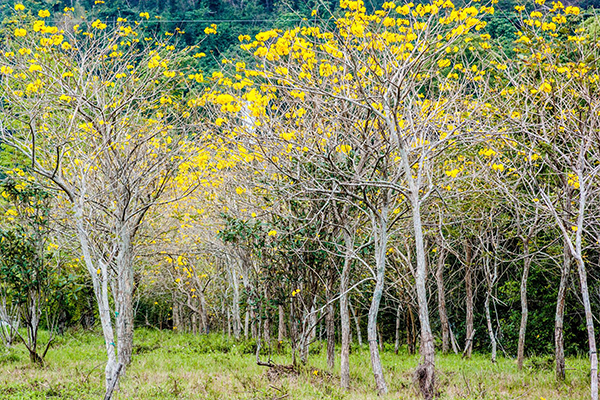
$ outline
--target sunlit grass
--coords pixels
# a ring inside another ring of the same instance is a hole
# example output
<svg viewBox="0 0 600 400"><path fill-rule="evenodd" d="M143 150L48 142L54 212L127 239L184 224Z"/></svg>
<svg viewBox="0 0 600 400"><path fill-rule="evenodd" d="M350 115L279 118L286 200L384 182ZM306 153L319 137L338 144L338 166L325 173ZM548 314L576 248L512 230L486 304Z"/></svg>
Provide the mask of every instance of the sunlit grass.
<svg viewBox="0 0 600 400"><path fill-rule="evenodd" d="M346 392L338 388L339 366L330 373L326 370L325 345L315 344L307 366L297 376L283 376L272 381L266 376L267 369L256 365L252 342L237 342L217 334L207 337L161 331L137 330L134 359L114 399L277 399L410 399L419 398L411 375L420 358L402 351L397 355L390 351L383 351L382 359L390 392L387 396L379 397L374 393L374 383L371 375L368 349L354 347L351 356L352 389ZM520 399L529 400L588 399L588 363L586 359L572 358L567 360L567 381L559 384L555 381L551 360L539 358L528 361L523 371L518 371L515 360L500 357L494 365L485 354L476 354L467 361L453 354L437 357L438 375L438 388L441 399ZM0 399L99 399L103 394L104 342L98 333L68 333L59 338L48 354L44 368L32 366L22 343L10 349L0 349ZM273 363L290 364L289 348L280 354L272 354Z"/></svg>

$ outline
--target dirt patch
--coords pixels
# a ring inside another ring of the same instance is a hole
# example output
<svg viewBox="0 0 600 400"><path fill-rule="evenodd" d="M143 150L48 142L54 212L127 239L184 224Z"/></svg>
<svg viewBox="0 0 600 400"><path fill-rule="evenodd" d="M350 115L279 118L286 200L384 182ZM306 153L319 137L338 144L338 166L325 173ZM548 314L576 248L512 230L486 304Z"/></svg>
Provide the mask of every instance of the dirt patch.
<svg viewBox="0 0 600 400"><path fill-rule="evenodd" d="M299 371L292 365L271 365L265 374L267 378L270 382L275 382L284 377L291 377L289 376L295 377L299 375Z"/></svg>

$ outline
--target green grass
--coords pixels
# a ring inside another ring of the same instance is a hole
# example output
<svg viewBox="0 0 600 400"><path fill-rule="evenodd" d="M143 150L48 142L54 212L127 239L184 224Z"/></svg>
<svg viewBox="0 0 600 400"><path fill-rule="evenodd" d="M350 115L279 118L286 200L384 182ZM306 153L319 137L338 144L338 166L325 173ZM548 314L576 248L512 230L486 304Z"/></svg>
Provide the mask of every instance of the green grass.
<svg viewBox="0 0 600 400"><path fill-rule="evenodd" d="M389 350L381 354L390 394L380 397L375 395L368 350L354 347L351 356L352 387L349 392L338 389L339 365L332 373L327 372L324 347L317 344L313 347L308 364L298 376L282 376L274 380L267 378L267 368L255 365L254 342L237 342L215 334L208 337L162 331L136 330L134 357L115 399L381 399L414 399L419 397L411 376L419 357L402 352L398 355ZM523 371L518 371L515 360L500 358L495 365L490 363L488 356L476 354L468 362L455 355L437 356L438 386L442 399L507 399L534 400L569 399L589 399L588 359L572 358L567 360L567 381L559 384L555 381L551 362L543 358L528 360ZM10 349L0 349L0 399L100 399L103 393L104 345L99 333L68 333L59 338L47 355L45 368L30 365L28 355L21 343ZM272 356L274 363L289 364L291 360L289 349Z"/></svg>

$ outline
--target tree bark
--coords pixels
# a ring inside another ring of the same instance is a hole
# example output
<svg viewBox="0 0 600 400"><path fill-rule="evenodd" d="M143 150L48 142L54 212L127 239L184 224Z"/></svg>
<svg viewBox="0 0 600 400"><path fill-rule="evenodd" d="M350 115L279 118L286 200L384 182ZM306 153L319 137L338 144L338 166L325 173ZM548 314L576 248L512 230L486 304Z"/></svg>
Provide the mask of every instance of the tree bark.
<svg viewBox="0 0 600 400"><path fill-rule="evenodd" d="M249 311L246 311L245 313L244 326L244 335L245 339L248 339L249 337L249 325L250 315Z"/></svg>
<svg viewBox="0 0 600 400"><path fill-rule="evenodd" d="M335 309L334 304L331 300L332 295L329 295L327 300L329 304L327 306L326 320L327 342L327 363L329 370L333 370L335 363ZM331 292L329 289L328 291L330 294Z"/></svg>
<svg viewBox="0 0 600 400"><path fill-rule="evenodd" d="M420 346L421 362L416 372L418 379L421 393L426 400L434 399L435 393L435 352L433 336L431 329L428 306L426 284L427 272L427 268L421 217L420 210L420 203L418 197L418 192L413 192L412 207L413 226L415 238L416 258L417 264L415 278L415 284L419 309L419 313L421 340Z"/></svg>
<svg viewBox="0 0 600 400"><path fill-rule="evenodd" d="M565 241L563 256L563 263L561 269L561 277L557 297L557 301L555 319L555 362L556 366L555 373L557 381L564 381L565 377L565 363L563 326L564 322L564 317L566 305L566 296L571 264L571 256L568 244Z"/></svg>
<svg viewBox="0 0 600 400"><path fill-rule="evenodd" d="M579 251L574 257L577 264L580 282L582 298L584 306L587 331L588 335L589 348L591 389L591 400L598 400L598 385L599 381L598 372L598 359L596 342L595 338L594 319L592 311L587 280L587 274L584 261Z"/></svg>
<svg viewBox="0 0 600 400"><path fill-rule="evenodd" d="M317 325L318 318L317 317L316 303L317 299L316 295L313 299L312 305L310 310L309 327L310 330L307 343L308 344L315 341L316 337Z"/></svg>
<svg viewBox="0 0 600 400"><path fill-rule="evenodd" d="M344 228L344 241L345 247L344 262L340 282L340 309L341 331L340 373L340 386L345 389L348 389L350 385L350 364L349 360L350 346L350 319L348 301L348 288L352 254L354 245L351 235Z"/></svg>
<svg viewBox="0 0 600 400"><path fill-rule="evenodd" d="M382 209L378 216L372 215L373 223L372 223L375 242L375 259L376 263L375 274L375 286L373 292L372 299L368 314L367 335L370 351L371 365L378 394L382 395L387 393L388 390L383 373L378 345L377 326L377 318L384 287L385 270L388 236L387 227L388 229L387 212L386 206Z"/></svg>
<svg viewBox="0 0 600 400"><path fill-rule="evenodd" d="M105 368L105 388L114 387L113 381L117 378L115 374L118 365L117 358L113 327L111 317L111 311L109 301L108 278L108 266L104 264L99 260L96 266L92 254L83 216L83 204L75 203L73 207L75 220L77 229L77 235L88 272L92 278L94 292L98 306L98 310L104 338L107 357L107 362Z"/></svg>
<svg viewBox="0 0 600 400"><path fill-rule="evenodd" d="M349 307L352 314L353 319L354 319L357 338L357 342L359 346L362 346L362 336L360 322L360 315L356 312L354 307L350 303Z"/></svg>
<svg viewBox="0 0 600 400"><path fill-rule="evenodd" d="M470 359L472 352L472 347L468 342L472 336L474 325L474 306L473 301L474 293L473 295L472 270L472 248L470 243L466 240L465 245L465 279L466 301L466 337L467 343L464 345L467 350L465 357Z"/></svg>
<svg viewBox="0 0 600 400"><path fill-rule="evenodd" d="M204 289L197 291L200 302L200 309L199 307L200 312L201 330L203 334L208 334L209 332L208 317L208 313L206 301L204 293Z"/></svg>
<svg viewBox="0 0 600 400"><path fill-rule="evenodd" d="M493 285L495 280L495 276L489 283L488 287L486 291L486 296L484 304L485 310L487 327L492 349L491 352L491 359L492 363L496 363L497 349L497 343L493 329L491 316L490 309L490 302L492 291Z"/></svg>
<svg viewBox="0 0 600 400"><path fill-rule="evenodd" d="M278 342L282 342L285 339L286 335L285 315L284 311L284 307L281 303L278 306Z"/></svg>
<svg viewBox="0 0 600 400"><path fill-rule="evenodd" d="M438 297L438 311L440 318L442 333L442 351L444 354L448 353L450 344L449 326L449 322L447 314L446 302L445 295L444 278L443 274L447 251L443 246L439 237L436 237L438 258L436 272L436 281Z"/></svg>
<svg viewBox="0 0 600 400"><path fill-rule="evenodd" d="M233 289L232 311L233 317L233 333L235 338L239 340L241 333L241 320L239 304L240 306L239 282L238 277L234 267L232 265L231 270Z"/></svg>
<svg viewBox="0 0 600 400"><path fill-rule="evenodd" d="M121 371L121 375L125 374L126 368L131 363L133 344L134 325L133 298L134 279L133 274L133 252L132 239L129 232L122 232L119 247L119 253L117 257L117 268L118 272L117 281L117 289L115 305L116 310L115 315L115 322L117 337L118 362L124 366ZM124 231L131 229L125 226L121 228Z"/></svg>
<svg viewBox="0 0 600 400"><path fill-rule="evenodd" d="M532 259L530 256L530 252L529 245L536 232L536 229L538 221L538 210L536 209L535 221L530 227L526 236L522 239L523 243L524 265L520 288L521 300L521 320L519 334L517 361L518 369L522 371L524 357L526 330L528 315L528 309L527 290L528 278Z"/></svg>
<svg viewBox="0 0 600 400"><path fill-rule="evenodd" d="M529 257L529 242L527 239L523 244L525 248L524 255L524 265L520 288L521 300L521 319L519 333L517 360L518 369L522 370L524 358L524 354L526 330L528 315L527 285L527 284L531 261L531 257Z"/></svg>
<svg viewBox="0 0 600 400"><path fill-rule="evenodd" d="M179 309L179 304L175 298L175 296L173 296L172 316L173 326L173 330L176 331L177 329L181 329L181 322L179 316L180 316Z"/></svg>
<svg viewBox="0 0 600 400"><path fill-rule="evenodd" d="M396 355L397 355L399 351L400 341L400 331L401 315L401 311L402 307L398 304L396 316L395 333L395 346L394 350Z"/></svg>
<svg viewBox="0 0 600 400"><path fill-rule="evenodd" d="M415 354L415 343L416 339L415 334L415 329L414 316L411 305L407 306L406 319L406 327L407 345L407 349L409 354Z"/></svg>

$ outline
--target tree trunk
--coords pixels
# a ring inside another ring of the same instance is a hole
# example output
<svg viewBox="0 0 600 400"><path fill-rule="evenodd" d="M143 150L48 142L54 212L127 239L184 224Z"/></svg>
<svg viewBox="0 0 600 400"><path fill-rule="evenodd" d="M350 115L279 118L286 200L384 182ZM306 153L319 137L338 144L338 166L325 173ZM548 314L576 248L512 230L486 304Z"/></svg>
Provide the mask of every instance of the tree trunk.
<svg viewBox="0 0 600 400"><path fill-rule="evenodd" d="M117 337L118 362L123 365L120 375L125 375L126 368L131 363L133 344L134 325L133 298L134 279L133 272L133 248L130 236L128 232L122 232L119 247L119 253L117 257L117 268L118 272L117 281L117 291L115 300L115 322ZM121 228L125 230L129 228L126 226Z"/></svg>
<svg viewBox="0 0 600 400"><path fill-rule="evenodd" d="M418 198L418 193L414 193L412 201L413 225L415 238L416 258L417 264L416 269L415 284L419 309L419 313L421 340L420 352L421 354L421 362L416 372L418 379L421 393L426 400L434 399L435 393L435 352L433 335L431 330L428 307L426 282L427 274L427 268L420 210L420 204Z"/></svg>
<svg viewBox="0 0 600 400"><path fill-rule="evenodd" d="M563 264L561 270L561 277L557 297L557 301L555 319L555 347L556 379L559 381L564 381L565 377L565 363L563 326L566 303L566 296L571 264L571 255L568 244L565 241L563 256Z"/></svg>
<svg viewBox="0 0 600 400"><path fill-rule="evenodd" d="M332 295L329 295L327 300L329 303L327 306L326 320L327 342L327 364L330 371L332 371L335 365L335 311L334 304L331 300Z"/></svg>
<svg viewBox="0 0 600 400"><path fill-rule="evenodd" d="M497 344L495 336L493 329L490 310L491 287L488 287L484 304L485 310L487 327L492 349L491 354L491 359L492 363L496 363L497 348Z"/></svg>
<svg viewBox="0 0 600 400"><path fill-rule="evenodd" d="M231 271L233 287L232 313L233 315L233 332L235 339L239 339L241 334L241 323L240 310L239 305L240 305L239 282L237 273L233 267L231 267Z"/></svg>
<svg viewBox="0 0 600 400"><path fill-rule="evenodd" d="M445 294L444 279L443 274L447 251L442 245L440 238L436 237L438 258L436 272L436 281L438 296L438 309L442 332L442 351L444 354L448 353L450 344L449 326L449 322L447 314Z"/></svg>
<svg viewBox="0 0 600 400"><path fill-rule="evenodd" d="M396 316L395 333L395 354L397 355L399 351L400 341L400 329L401 315L401 311L402 307L398 304Z"/></svg>
<svg viewBox="0 0 600 400"><path fill-rule="evenodd" d="M486 294L484 304L486 319L488 333L490 340L492 349L491 354L491 359L492 363L496 363L497 349L497 341L493 329L490 308L490 301L492 296L492 292L498 277L498 268L497 261L494 257L493 266L493 271L490 267L490 258L494 256L486 253L484 261L485 273L486 283L487 281ZM494 248L497 248L497 242L492 242Z"/></svg>
<svg viewBox="0 0 600 400"><path fill-rule="evenodd" d="M469 341L472 336L474 325L474 306L473 301L474 293L473 295L472 270L472 249L470 244L467 240L465 243L465 255L466 259L465 266L465 279L466 301L466 341L465 347L467 350L465 354L465 358L470 358L472 353L472 347L468 341Z"/></svg>
<svg viewBox="0 0 600 400"><path fill-rule="evenodd" d="M406 325L407 345L407 349L409 354L415 354L415 343L416 339L415 337L414 316L412 311L412 307L410 305L407 307L406 318Z"/></svg>
<svg viewBox="0 0 600 400"><path fill-rule="evenodd" d="M278 306L278 342L282 343L286 336L286 331L285 318L284 307L281 303Z"/></svg>
<svg viewBox="0 0 600 400"><path fill-rule="evenodd" d="M529 257L529 241L525 240L523 244L524 246L524 265L520 288L521 300L521 319L519 333L517 360L518 369L522 370L524 358L525 339L528 314L527 288L527 284L531 261L531 257Z"/></svg>
<svg viewBox="0 0 600 400"><path fill-rule="evenodd" d="M386 207L381 207L383 208L378 216L373 215L373 231L375 239L375 259L376 263L375 274L375 286L373 292L372 299L368 314L367 335L370 351L371 365L378 394L382 395L387 393L388 389L384 378L378 345L377 328L377 320L381 299L383 294L385 273L386 256L388 239L387 224L387 211Z"/></svg>
<svg viewBox="0 0 600 400"><path fill-rule="evenodd" d="M179 305L177 301L173 295L172 317L173 325L173 330L176 331L177 329L181 329L181 325L179 309Z"/></svg>
<svg viewBox="0 0 600 400"><path fill-rule="evenodd" d="M267 312L265 316L263 323L263 337L265 344L269 346L271 345L270 326L270 319Z"/></svg>
<svg viewBox="0 0 600 400"><path fill-rule="evenodd" d="M599 381L598 372L598 359L596 342L595 338L594 321L589 294L587 279L587 274L583 258L579 250L574 256L577 266L580 280L581 292L585 313L589 346L591 389L591 400L598 400L598 385Z"/></svg>
<svg viewBox="0 0 600 400"><path fill-rule="evenodd" d="M208 317L208 313L206 301L205 297L204 292L203 290L199 290L197 291L200 302L200 306L199 310L200 312L201 330L203 334L208 334L209 332Z"/></svg>
<svg viewBox="0 0 600 400"><path fill-rule="evenodd" d="M231 311L228 307L227 312L227 337L230 338L231 338L232 334L232 324ZM195 314L194 317L193 324L195 324ZM195 330L195 325L194 327L194 332Z"/></svg>
<svg viewBox="0 0 600 400"><path fill-rule="evenodd" d="M318 319L317 316L316 303L317 299L316 295L313 299L311 308L310 309L309 328L310 330L308 338L307 344L314 342L316 338L317 324Z"/></svg>
<svg viewBox="0 0 600 400"><path fill-rule="evenodd" d="M452 331L452 329L450 329L450 340L452 345L452 349L455 354L458 355L459 353L458 344L456 339Z"/></svg>
<svg viewBox="0 0 600 400"><path fill-rule="evenodd" d="M348 389L350 385L350 364L349 360L350 346L350 319L348 303L348 292L350 269L352 260L351 260L354 244L351 236L344 228L344 237L345 249L344 262L340 282L340 309L341 331L340 373L340 386L345 389Z"/></svg>
<svg viewBox="0 0 600 400"><path fill-rule="evenodd" d="M360 322L360 316L355 310L354 306L350 305L349 307L352 314L353 319L354 319L357 338L357 342L359 346L362 346L362 336Z"/></svg>
<svg viewBox="0 0 600 400"><path fill-rule="evenodd" d="M254 308L250 308L250 329L252 338L257 339L259 338L258 333L258 329L260 328L258 325L259 322L257 316L256 312Z"/></svg>
<svg viewBox="0 0 600 400"><path fill-rule="evenodd" d="M85 224L83 216L82 204L75 203L73 207L75 220L77 228L77 235L81 248L86 267L92 279L94 292L98 306L98 311L105 343L105 347L107 355L107 362L105 368L105 388L114 387L113 380L117 378L115 374L118 365L114 340L114 334L111 316L111 311L109 302L108 279L108 267L100 261L95 265L92 255Z"/></svg>
<svg viewBox="0 0 600 400"><path fill-rule="evenodd" d="M299 349L300 344L298 338L298 328L295 313L294 300L292 297L290 300L290 312L289 316L290 332L290 339L292 350L292 365L297 366L297 353Z"/></svg>

